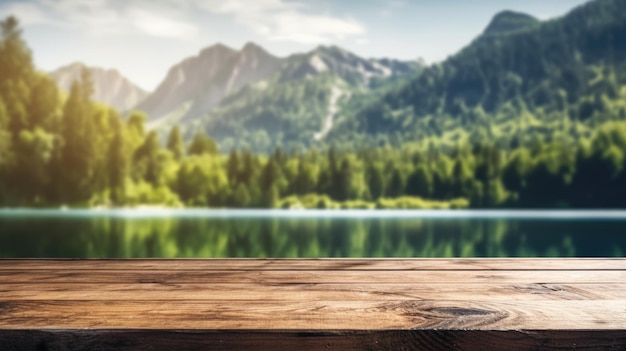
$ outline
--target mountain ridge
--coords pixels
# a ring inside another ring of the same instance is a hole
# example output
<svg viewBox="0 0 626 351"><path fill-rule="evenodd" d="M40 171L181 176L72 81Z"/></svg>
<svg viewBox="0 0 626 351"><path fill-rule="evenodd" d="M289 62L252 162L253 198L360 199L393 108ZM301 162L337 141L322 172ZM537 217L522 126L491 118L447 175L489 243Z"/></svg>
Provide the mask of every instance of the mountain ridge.
<svg viewBox="0 0 626 351"><path fill-rule="evenodd" d="M376 79L385 79L408 74L417 70L423 65L420 61L403 61L391 59L366 59L337 46L319 46L308 52L282 57L275 56L254 42L248 42L238 50L219 43L204 48L196 55L184 59L172 67L156 90L135 108L148 114L148 128L161 130L163 134L174 125L179 125L186 131L185 136L189 139L201 127L211 134L217 132L212 127L231 133L232 128L225 125L245 120L250 125L266 130L273 124L268 118L275 121L295 118L292 112L308 120L317 118L329 127L335 114L328 111L338 109L337 105L321 101L328 98L333 90L328 77L335 76L352 88L341 89L342 102L351 96L350 89L368 90L371 83L381 84ZM309 121L303 124L315 129L307 132L312 140L314 132L328 133L318 122ZM294 95L286 90L298 91L298 99L276 96L272 97L267 94ZM294 112L293 104L308 106L309 112ZM251 106L252 101L263 101L262 106ZM268 123L254 122L258 118ZM318 104L327 106L323 110ZM218 122L219 117L226 120Z"/></svg>
<svg viewBox="0 0 626 351"><path fill-rule="evenodd" d="M73 82L79 79L83 69L88 69L93 81L94 92L92 98L96 101L110 105L121 112L127 111L134 107L144 99L148 94L147 92L125 77L116 69L110 69L92 66L86 64L81 62L74 62L50 72L50 76L55 80L62 91L69 92Z"/></svg>
<svg viewBox="0 0 626 351"><path fill-rule="evenodd" d="M403 74L415 69L419 66L418 60L412 61L404 61L386 58L382 59L368 58L370 59L363 58L349 51L335 45L329 46L320 45L311 51L292 55L286 58L286 66L281 69L280 80L295 79L302 79L309 75L314 75L322 73L326 71L330 71L337 75L347 82L354 84L368 84L371 77L388 77L400 74Z"/></svg>
<svg viewBox="0 0 626 351"><path fill-rule="evenodd" d="M274 72L280 64L281 60L260 47L250 43L246 44L241 50L236 50L219 43L203 49L196 55L185 59L170 68L166 76L152 94L135 108L147 113L150 121L155 122L169 118L177 122L190 119L204 113L226 96L247 84L262 80Z"/></svg>
<svg viewBox="0 0 626 351"><path fill-rule="evenodd" d="M186 139L192 137L198 130L202 130L212 136L226 148L246 146L259 150L267 151L273 147L294 142L312 145L321 142L332 129L336 118L345 104L353 98L374 90L383 89L387 81L414 74L423 66L420 61L402 61L390 59L365 59L349 51L336 46L319 46L308 52L294 54L282 59L282 64L273 75L264 80L248 84L236 92L225 96L223 100L202 116L181 122L181 127L185 132ZM160 126L166 131L174 125L168 124Z"/></svg>

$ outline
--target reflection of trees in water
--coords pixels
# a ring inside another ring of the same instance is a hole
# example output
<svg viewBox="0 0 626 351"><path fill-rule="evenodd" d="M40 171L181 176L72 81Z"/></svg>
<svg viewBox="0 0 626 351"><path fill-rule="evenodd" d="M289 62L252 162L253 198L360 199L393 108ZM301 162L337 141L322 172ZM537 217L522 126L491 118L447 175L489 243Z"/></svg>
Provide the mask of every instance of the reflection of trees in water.
<svg viewBox="0 0 626 351"><path fill-rule="evenodd" d="M266 257L464 257L603 256L622 256L626 248L626 239L621 234L626 223L622 221L546 221L495 219L488 220L470 219L354 219L308 218L304 219L266 218L235 219L221 218L208 219L192 218L128 219L101 217L102 218L8 219L0 220L0 257Z"/></svg>

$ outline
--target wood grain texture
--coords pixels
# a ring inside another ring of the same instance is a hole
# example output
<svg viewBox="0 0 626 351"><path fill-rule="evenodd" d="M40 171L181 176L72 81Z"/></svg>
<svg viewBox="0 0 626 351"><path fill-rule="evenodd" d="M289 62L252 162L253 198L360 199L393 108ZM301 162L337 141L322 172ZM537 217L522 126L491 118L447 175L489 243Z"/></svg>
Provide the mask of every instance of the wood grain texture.
<svg viewBox="0 0 626 351"><path fill-rule="evenodd" d="M312 270L316 271L333 270L357 270L376 271L399 270L404 271L413 270L422 271L429 270L440 271L451 270L455 271L470 270L503 270L507 271L524 270L539 271L556 270L626 270L626 260L617 258L470 258L459 259L439 258L417 258L413 259L391 258L373 258L361 259L339 258L309 259L249 259L231 258L219 259L62 259L0 259L0 270L61 270L65 269L80 270L104 269L109 270L132 270L136 269L165 270L236 270L251 270L255 271L264 270Z"/></svg>
<svg viewBox="0 0 626 351"><path fill-rule="evenodd" d="M626 270L605 270L583 271L579 270L539 271L504 271L488 270L454 271L450 270L440 271L363 271L335 270L321 271L309 270L305 271L263 270L256 271L248 270L239 271L205 270L112 270L101 269L95 270L80 270L66 269L54 271L50 270L32 270L24 271L0 269L0 282L39 284L64 283L93 283L104 284L127 283L188 284L198 283L213 284L241 283L306 284L336 283L351 284L395 284L399 283L422 284L428 283L455 284L478 283L526 283L541 284L592 283L609 284L617 282L626 282Z"/></svg>
<svg viewBox="0 0 626 351"><path fill-rule="evenodd" d="M289 350L417 350L486 350L537 349L626 350L626 259L376 259L256 260L234 259L200 260L142 260L0 260L0 350Z"/></svg>
<svg viewBox="0 0 626 351"><path fill-rule="evenodd" d="M529 350L582 350L587 351L624 350L626 343L626 334L620 331L603 331L597 330L572 332L564 331L492 331L422 330L370 331L361 332L347 331L323 332L231 331L185 331L181 330L155 331L81 331L71 330L41 331L24 330L20 331L4 331L0 343L0 350L23 351L44 350L67 351L87 350L108 351L176 351L281 350L316 351L321 350L356 351L367 350L376 351L391 350L396 351L437 350L494 351Z"/></svg>
<svg viewBox="0 0 626 351"><path fill-rule="evenodd" d="M156 299L164 301L184 301L207 300L234 301L256 300L261 295L264 301L344 301L349 300L372 301L405 300L431 300L514 301L573 300L616 300L625 298L626 284L537 284L515 283L504 284L490 283L468 283L463 285L430 283L418 284L399 283L382 285L373 283L353 284L317 284L313 283L287 284L256 283L178 284L139 283L131 284L86 284L58 283L40 284L34 289L32 284L0 284L0 301L61 300L125 300L130 301L150 299Z"/></svg>
<svg viewBox="0 0 626 351"><path fill-rule="evenodd" d="M321 301L267 302L262 300L252 301L172 301L150 300L128 301L123 300L97 301L13 301L0 303L0 328L5 329L160 329L173 326L188 330L302 330L317 331L349 329L353 330L426 329L523 330L554 330L621 329L626 326L626 300L594 301L568 301L514 302L454 301Z"/></svg>

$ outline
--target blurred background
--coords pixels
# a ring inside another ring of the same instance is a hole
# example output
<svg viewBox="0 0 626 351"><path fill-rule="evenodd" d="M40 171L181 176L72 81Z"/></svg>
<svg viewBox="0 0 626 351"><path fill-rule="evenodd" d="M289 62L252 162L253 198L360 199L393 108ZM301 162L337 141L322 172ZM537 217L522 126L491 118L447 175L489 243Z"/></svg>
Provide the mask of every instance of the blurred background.
<svg viewBox="0 0 626 351"><path fill-rule="evenodd" d="M622 0L437 1L407 0L323 1L287 0L225 1L5 0L0 5L0 206L8 208L131 208L380 209L539 209L543 210L622 209L626 204L626 2ZM453 230L421 221L412 248L427 244L422 233L467 233L446 241L446 249L401 251L369 249L338 251L342 255L576 255L585 252L575 223L561 224L557 248L527 243L522 224L502 218L494 231L470 221ZM266 255L331 255L341 247L352 248L379 224L355 222L347 226L348 241L304 254L264 251ZM615 235L624 230L624 220L614 220L601 229L608 246L582 255L621 255L623 247ZM134 227L93 212L104 219L70 224L89 233L120 233ZM34 231L35 225L25 227L11 210L2 210L0 241L15 242L15 233ZM274 243L288 225L252 225ZM481 244L459 245L471 235L488 235ZM164 240L187 221L169 223L172 233L156 236ZM56 216L50 230L68 225ZM236 239L216 233L211 242ZM505 241L528 250L506 249ZM535 233L549 233L556 228L548 225ZM407 232L399 221L393 231Z"/></svg>

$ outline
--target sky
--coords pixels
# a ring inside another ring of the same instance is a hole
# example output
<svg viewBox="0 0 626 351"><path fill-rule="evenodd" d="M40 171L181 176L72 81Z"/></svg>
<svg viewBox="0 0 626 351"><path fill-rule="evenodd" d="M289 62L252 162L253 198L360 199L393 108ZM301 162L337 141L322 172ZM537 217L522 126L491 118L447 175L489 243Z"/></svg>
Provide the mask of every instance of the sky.
<svg viewBox="0 0 626 351"><path fill-rule="evenodd" d="M35 63L40 70L50 71L74 62L82 62L92 66L116 69L136 84L150 92L164 79L170 67L190 56L194 56L203 48L219 42L238 50L248 42L255 42L273 54L284 57L294 53L308 51L319 45L337 45L364 57L387 57L408 60L423 58L428 63L438 62L455 53L481 33L495 14L503 10L524 12L543 20L561 16L587 0L0 0L0 17L15 15L21 22L25 39L33 52Z"/></svg>

